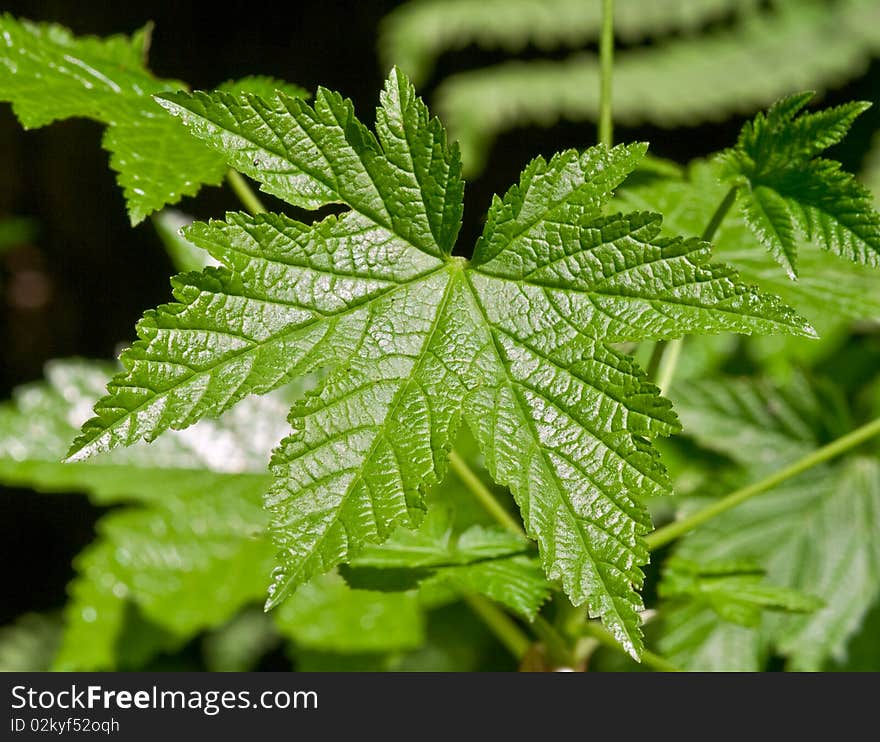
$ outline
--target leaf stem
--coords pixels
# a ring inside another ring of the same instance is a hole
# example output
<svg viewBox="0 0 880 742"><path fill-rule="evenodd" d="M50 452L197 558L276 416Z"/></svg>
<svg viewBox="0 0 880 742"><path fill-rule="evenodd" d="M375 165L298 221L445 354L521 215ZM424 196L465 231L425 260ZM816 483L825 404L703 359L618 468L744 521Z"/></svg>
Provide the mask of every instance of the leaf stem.
<svg viewBox="0 0 880 742"><path fill-rule="evenodd" d="M449 460L451 468L459 478L483 506L501 525L522 538L527 538L524 530L508 511L500 504L490 490L457 452L453 449L449 454Z"/></svg>
<svg viewBox="0 0 880 742"><path fill-rule="evenodd" d="M572 649L557 629L542 616L537 614L534 623L535 632L541 640L547 650L549 659L557 668L576 669L576 664Z"/></svg>
<svg viewBox="0 0 880 742"><path fill-rule="evenodd" d="M711 242L724 219L735 201L738 186L734 185L729 190L711 217L709 222L701 235L700 239L707 242Z"/></svg>
<svg viewBox="0 0 880 742"><path fill-rule="evenodd" d="M661 362L668 342L663 340L657 340L654 344L647 366L646 371L648 378L656 383Z"/></svg>
<svg viewBox="0 0 880 742"><path fill-rule="evenodd" d="M811 468L832 459L866 441L880 433L880 418L877 418L811 453L792 464L759 481L738 490L718 500L705 508L655 531L645 538L645 542L649 549L653 551L667 544L713 518Z"/></svg>
<svg viewBox="0 0 880 742"><path fill-rule="evenodd" d="M260 200L244 178L236 170L228 169L226 175L227 181L236 195L247 210L253 215L266 213L266 209Z"/></svg>
<svg viewBox="0 0 880 742"><path fill-rule="evenodd" d="M666 393L671 384L680 355L683 342L683 337L668 341L660 340L655 343L649 360L646 372L650 380L654 382L662 394Z"/></svg>
<svg viewBox="0 0 880 742"><path fill-rule="evenodd" d="M596 622L588 622L581 627L581 632L597 640L600 644L623 653L629 655L606 629ZM662 672L680 672L681 670L668 660L657 654L646 649L642 653L642 662L647 666Z"/></svg>
<svg viewBox="0 0 880 742"><path fill-rule="evenodd" d="M656 374L656 385L659 387L661 394L666 394L669 390L680 356L684 340L683 338L678 338L668 342L660 362Z"/></svg>
<svg viewBox="0 0 880 742"><path fill-rule="evenodd" d="M469 606L484 622L496 637L510 652L518 660L522 660L532 643L530 639L510 617L482 595L471 593L465 593L462 598Z"/></svg>
<svg viewBox="0 0 880 742"><path fill-rule="evenodd" d="M613 144L612 91L612 77L614 46L614 0L603 0L602 11L602 26L600 42L600 83L598 136L599 142L609 147Z"/></svg>

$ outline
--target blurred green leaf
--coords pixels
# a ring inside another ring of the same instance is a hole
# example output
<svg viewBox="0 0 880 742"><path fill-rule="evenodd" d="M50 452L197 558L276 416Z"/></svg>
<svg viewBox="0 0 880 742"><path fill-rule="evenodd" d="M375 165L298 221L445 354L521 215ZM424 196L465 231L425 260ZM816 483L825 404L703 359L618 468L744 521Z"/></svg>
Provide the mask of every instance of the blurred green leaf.
<svg viewBox="0 0 880 742"><path fill-rule="evenodd" d="M880 48L880 6L873 0L782 0L767 8L762 4L749 4L756 12L743 12L735 26L617 52L614 63L614 119L628 126L650 123L672 128L719 120L730 114L750 112L798 89L828 90L860 73ZM561 61L540 60L514 61L450 76L437 88L436 105L454 138L460 142L467 175L480 169L498 133L522 126L551 126L561 121L594 121L598 116L600 68L597 56L581 52ZM656 3L637 3L646 18Z"/></svg>
<svg viewBox="0 0 880 742"><path fill-rule="evenodd" d="M273 613L275 623L282 636L292 639L298 647L326 652L345 653L374 652L415 648L423 642L424 626L417 596L411 592L380 592L352 589L336 574L326 574L301 587Z"/></svg>
<svg viewBox="0 0 880 742"><path fill-rule="evenodd" d="M532 44L545 51L560 46L574 46L597 39L601 21L601 3L585 3L581 0L441 0L413 0L395 9L382 22L380 42L383 63L386 68L396 64L403 68L416 85L423 83L430 73L438 56L444 52L474 44L484 48L499 48L515 53ZM675 31L691 31L734 10L742 12L758 4L755 0L653 0L649 3L639 0L617 0L615 4L615 33L626 41L635 41Z"/></svg>
<svg viewBox="0 0 880 742"><path fill-rule="evenodd" d="M697 563L675 557L666 562L658 591L660 598L676 601L690 602L709 607L723 620L748 627L759 626L763 611L770 610L797 613L809 613L821 607L823 603L815 598L795 590L770 584L765 581L763 570L750 561L714 561Z"/></svg>
<svg viewBox="0 0 880 742"><path fill-rule="evenodd" d="M0 672L36 672L48 670L52 662L58 647L61 633L61 622L57 616L35 613L21 615L14 623L0 627Z"/></svg>

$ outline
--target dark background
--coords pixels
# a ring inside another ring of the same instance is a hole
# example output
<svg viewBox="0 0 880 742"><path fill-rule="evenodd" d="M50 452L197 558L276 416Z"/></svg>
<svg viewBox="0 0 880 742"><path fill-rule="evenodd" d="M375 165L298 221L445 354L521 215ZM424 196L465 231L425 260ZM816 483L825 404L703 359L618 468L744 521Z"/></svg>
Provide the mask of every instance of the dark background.
<svg viewBox="0 0 880 742"><path fill-rule="evenodd" d="M32 240L0 257L0 395L5 399L13 386L40 378L45 361L58 357L110 358L133 337L133 326L144 310L170 299L168 279L173 270L148 220L132 230L100 140L103 126L84 120L64 121L36 131L24 132L6 104L0 104L0 216L31 217L39 229ZM252 74L268 74L313 89L320 84L351 96L362 118L370 122L384 76L376 52L378 21L398 3L386 1L227 4L219 13L216 6L172 1L91 3L51 0L43 2L4 2L4 9L14 15L62 23L78 34L130 33L150 19L156 23L150 56L152 70L160 76L187 80L194 88L210 88L227 79ZM71 559L92 537L97 511L80 495L40 495L24 490L0 491L0 557L4 566L4 598L0 607L0 625L27 611L60 607L64 601L64 586L72 575ZM494 147L483 175L468 185L461 245L472 246L493 192L504 192L532 155L595 143L595 128L588 124L564 124L548 130L524 129L502 136ZM682 162L732 144L743 119L736 117L723 123L669 131L652 127L615 130L616 140L649 140L653 153ZM453 72L499 61L505 57L471 48L444 56L425 91L429 99L433 84ZM180 208L203 219L240 206L227 188L205 188L197 199L185 199ZM857 122L844 150L833 153L857 171L872 131L880 126L880 112L872 111ZM876 61L872 71L825 98L830 104L856 98L876 98L868 81L878 73ZM540 55L528 50L521 56Z"/></svg>

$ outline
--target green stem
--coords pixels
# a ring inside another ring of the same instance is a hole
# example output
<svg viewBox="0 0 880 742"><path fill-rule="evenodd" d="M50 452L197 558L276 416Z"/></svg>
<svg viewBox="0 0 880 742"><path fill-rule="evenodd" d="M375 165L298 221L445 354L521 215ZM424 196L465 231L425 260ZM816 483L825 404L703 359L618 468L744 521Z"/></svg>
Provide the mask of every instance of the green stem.
<svg viewBox="0 0 880 742"><path fill-rule="evenodd" d="M656 384L662 393L666 393L670 387L680 355L683 342L681 337L670 341L658 340L654 345L646 370L648 378Z"/></svg>
<svg viewBox="0 0 880 742"><path fill-rule="evenodd" d="M717 208L703 232L701 236L702 241L711 242L725 217L735 201L738 186L734 185L729 190Z"/></svg>
<svg viewBox="0 0 880 742"><path fill-rule="evenodd" d="M452 450L449 455L450 467L483 506L502 526L521 537L526 538L524 530L508 511L498 502L490 490L457 452Z"/></svg>
<svg viewBox="0 0 880 742"><path fill-rule="evenodd" d="M262 203L243 177L236 171L229 169L226 174L227 181L236 195L247 210L252 214L257 214L266 213L266 209Z"/></svg>
<svg viewBox="0 0 880 742"><path fill-rule="evenodd" d="M738 490L724 497L705 508L653 532L645 540L649 550L655 550L667 544L713 518L811 468L832 459L866 441L880 433L880 418L877 418L811 453L792 464L759 481Z"/></svg>
<svg viewBox="0 0 880 742"><path fill-rule="evenodd" d="M532 643L530 639L510 617L487 599L477 594L467 593L462 597L469 606L484 622L498 639L510 652L518 660L522 660Z"/></svg>
<svg viewBox="0 0 880 742"><path fill-rule="evenodd" d="M669 390L680 356L682 347L684 342L683 337L669 341L666 345L665 352L662 357L655 375L656 383L660 390L661 394L666 394Z"/></svg>
<svg viewBox="0 0 880 742"><path fill-rule="evenodd" d="M599 624L594 622L588 622L581 628L583 633L595 639L601 644L610 648L624 653L625 651L612 635ZM663 657L646 649L642 653L642 662L647 666L662 672L680 672L679 668Z"/></svg>
<svg viewBox="0 0 880 742"><path fill-rule="evenodd" d="M612 94L612 76L614 45L614 0L603 0L602 11L602 26L600 42L600 84L598 138L600 143L610 147L613 141Z"/></svg>
<svg viewBox="0 0 880 742"><path fill-rule="evenodd" d="M557 629L539 614L535 619L534 624L535 632L543 643L548 653L549 659L555 667L574 669L576 665L571 648Z"/></svg>
<svg viewBox="0 0 880 742"><path fill-rule="evenodd" d="M656 382L658 375L661 362L668 342L663 340L658 340L653 346L650 358L647 365L646 372L649 379Z"/></svg>

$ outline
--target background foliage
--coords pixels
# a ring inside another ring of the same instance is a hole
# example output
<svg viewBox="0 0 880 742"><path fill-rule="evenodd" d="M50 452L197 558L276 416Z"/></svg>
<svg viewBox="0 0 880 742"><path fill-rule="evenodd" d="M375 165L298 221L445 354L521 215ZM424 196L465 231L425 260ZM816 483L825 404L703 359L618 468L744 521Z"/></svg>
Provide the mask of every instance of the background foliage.
<svg viewBox="0 0 880 742"><path fill-rule="evenodd" d="M503 669L515 664L458 595L474 579L456 517L486 519L453 476L447 485L460 504L454 517L440 512L424 525L432 543L448 532L449 546L432 566L401 558L402 578L421 589L377 592L369 554L347 574L313 582L267 618L258 608L273 554L252 537L266 524L258 502L266 484L260 461L285 430L237 430L235 419L130 449L115 461L64 468L55 465L105 382L110 367L86 361L54 362L46 368L47 384L34 383L52 357L111 358L145 307L165 302L171 265L195 269L201 258L176 241L169 260L150 222L131 230L95 125L75 120L25 135L6 107L0 118L0 143L10 165L0 195L4 306L2 384L17 396L0 414L0 477L6 485L36 488L3 490L3 524L9 587L0 639L0 667L100 668ZM464 242L472 244L492 191L503 191L533 154L593 144L598 78L594 57L599 8L571 1L504 3L421 0L385 16L392 4L338 3L307 6L286 24L221 23L176 6L73 13L65 4L12 7L13 13L65 23L78 32L113 33L157 21L150 65L158 74L208 88L241 75L270 73L313 90L320 83L352 95L359 111L370 112L388 61L410 70L463 145L465 164L473 175L466 192ZM648 571L647 600L664 608L647 626L648 642L680 667L702 669L878 669L880 660L876 631L880 582L880 485L875 446L808 474L712 523L675 547L675 559ZM746 279L784 297L821 331L822 341L729 336L686 343L671 394L687 431L663 450L685 510L781 466L880 413L880 289L876 271L850 265L805 244L798 246L800 280L793 284L769 254L754 247L742 218L733 214L718 233L716 258L736 264ZM698 0L645 4L618 0L619 56L615 70L616 139L651 141L652 153L682 164L733 144L744 115L805 87L820 91L823 104L877 98L878 5L873 2L731 2ZM699 235L725 191L699 161L633 180L617 197L620 207L662 210L667 231ZM547 589L515 543L496 543L498 600L525 617L542 605ZM858 120L850 137L830 152L880 193L880 114L876 106ZM225 190L208 189L182 205L195 217L215 216L238 204ZM599 648L589 660L593 669L629 669L619 653ZM233 466L212 460L205 441L219 438L240 455ZM381 63L366 66L379 28ZM267 420L277 399L265 398L255 413ZM669 502L654 508L655 520L668 517ZM184 219L166 211L157 227ZM138 488L120 472L138 469ZM206 584L224 586L207 603ZM216 167L203 180L220 181Z"/></svg>

